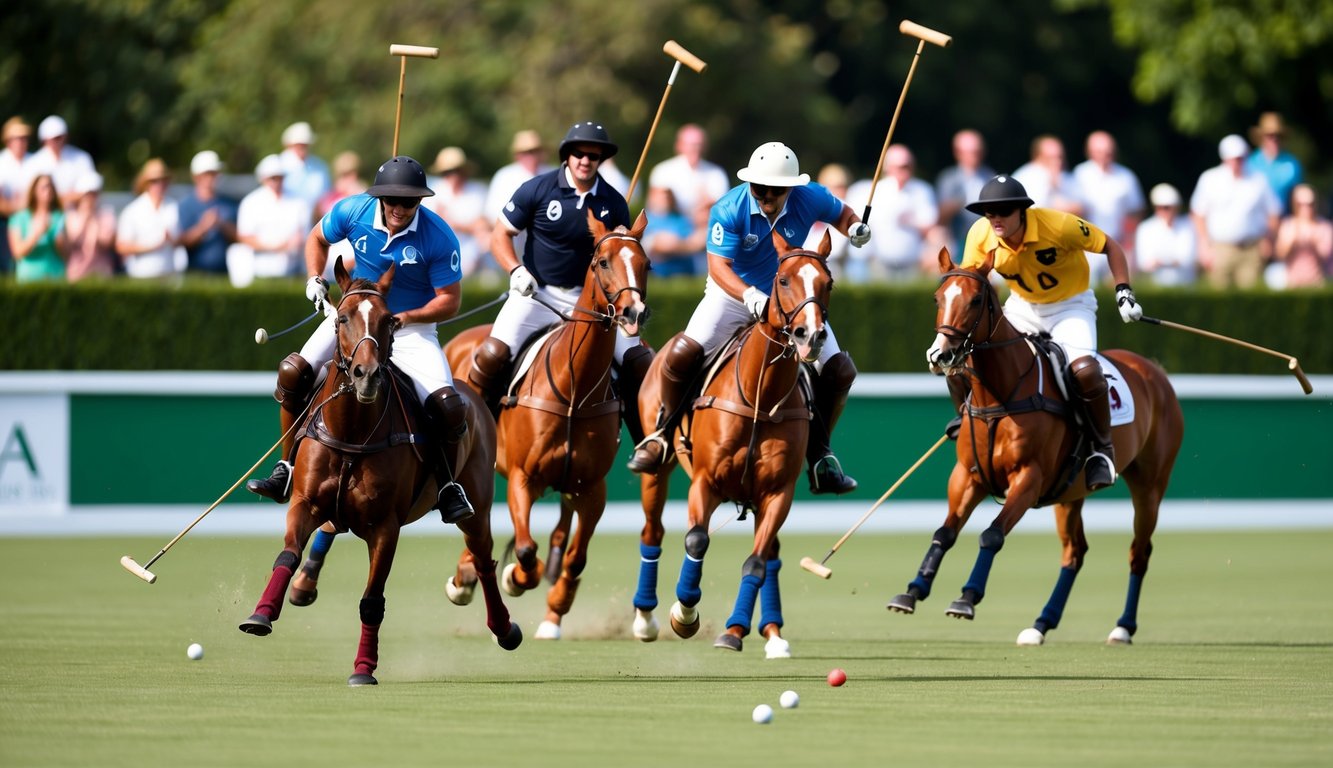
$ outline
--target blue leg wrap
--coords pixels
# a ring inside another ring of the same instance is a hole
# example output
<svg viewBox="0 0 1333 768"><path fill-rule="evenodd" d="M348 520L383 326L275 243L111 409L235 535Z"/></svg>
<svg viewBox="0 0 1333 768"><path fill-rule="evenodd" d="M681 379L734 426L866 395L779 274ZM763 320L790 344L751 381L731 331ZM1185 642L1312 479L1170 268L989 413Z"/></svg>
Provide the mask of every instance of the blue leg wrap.
<svg viewBox="0 0 1333 768"><path fill-rule="evenodd" d="M633 599L633 604L635 608L646 611L652 611L657 607L658 603L656 591L657 587L658 567L662 550L661 546L651 546L640 543L641 561L638 582L638 587Z"/></svg>
<svg viewBox="0 0 1333 768"><path fill-rule="evenodd" d="M686 606L693 606L698 604L702 596L701 584L703 560L694 558L687 554L682 563L680 574L677 585L676 594L679 601Z"/></svg>
<svg viewBox="0 0 1333 768"><path fill-rule="evenodd" d="M1034 625L1036 629L1044 634L1048 631L1057 628L1061 619L1077 575L1077 570L1073 568L1062 567L1055 587L1048 601Z"/></svg>
<svg viewBox="0 0 1333 768"><path fill-rule="evenodd" d="M780 590L778 575L782 564L780 559L775 558L767 561L765 575L760 594L761 613L759 625L761 630L769 625L774 624L780 628L783 626L783 621Z"/></svg>
<svg viewBox="0 0 1333 768"><path fill-rule="evenodd" d="M331 534L321 529L317 529L311 541L308 559L318 561L322 561L331 547L337 534Z"/></svg>
<svg viewBox="0 0 1333 768"><path fill-rule="evenodd" d="M1137 628L1137 610L1144 575L1131 573L1124 613L1118 621L1117 626L1123 627L1133 635Z"/></svg>
<svg viewBox="0 0 1333 768"><path fill-rule="evenodd" d="M763 577L747 573L741 580L740 586L737 596L733 613L728 619L726 623L727 628L740 627L743 636L749 634L751 627L751 620L759 591L763 582Z"/></svg>
<svg viewBox="0 0 1333 768"><path fill-rule="evenodd" d="M935 532L930 546L917 575L909 584L909 591L914 591L920 599L925 600L930 594L932 585L945 553L952 547L956 540L956 532L946 527L942 527Z"/></svg>
<svg viewBox="0 0 1333 768"><path fill-rule="evenodd" d="M983 532L980 538L980 548L977 560L970 576L963 588L963 592L972 592L976 595L974 603L979 603L984 596L986 583L995 557L1002 547L1004 542L1004 535L996 528L992 527Z"/></svg>

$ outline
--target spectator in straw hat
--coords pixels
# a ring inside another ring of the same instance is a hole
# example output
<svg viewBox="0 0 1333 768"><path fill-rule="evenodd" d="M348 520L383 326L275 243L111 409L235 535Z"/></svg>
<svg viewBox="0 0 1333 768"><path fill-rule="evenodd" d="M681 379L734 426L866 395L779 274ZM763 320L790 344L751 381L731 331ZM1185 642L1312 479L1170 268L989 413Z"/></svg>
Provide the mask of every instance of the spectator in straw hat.
<svg viewBox="0 0 1333 768"><path fill-rule="evenodd" d="M68 258L66 266L67 277L70 282L76 282L89 276L107 278L115 274L117 263L114 249L116 230L116 222L114 210L111 206L102 204L100 198L103 182L101 175L94 172L81 178L76 182L75 189L79 196L75 206L65 213Z"/></svg>
<svg viewBox="0 0 1333 768"><path fill-rule="evenodd" d="M141 169L134 184L135 199L121 212L117 226L116 249L123 261L127 276L135 278L159 278L183 273L187 260L184 249L178 246L180 233L178 205L166 196L171 179L170 170L160 158L151 158Z"/></svg>
<svg viewBox="0 0 1333 768"><path fill-rule="evenodd" d="M825 233L829 233L831 240L831 250L828 260L830 270L836 281L843 279L849 252L849 243L846 236L826 222L818 221L813 224L803 247L809 250L817 250ZM837 198L844 201L848 199L849 188L853 181L850 171L842 164L833 163L822 166L815 180Z"/></svg>
<svg viewBox="0 0 1333 768"><path fill-rule="evenodd" d="M517 188L525 182L539 174L551 170L555 167L544 162L544 146L540 136L535 130L525 129L515 133L511 142L510 151L514 161L500 168L492 177L489 186L484 211L488 221L494 221Z"/></svg>
<svg viewBox="0 0 1333 768"><path fill-rule="evenodd" d="M445 220L454 231L459 241L462 273L466 275L474 275L483 271L498 275L499 270L493 259L483 259L489 252L489 243L491 231L490 220L484 213L487 191L485 184L472 180L472 165L464 150L454 145L441 149L430 171L437 176L431 185L437 194L430 200L429 206Z"/></svg>
<svg viewBox="0 0 1333 768"><path fill-rule="evenodd" d="M0 150L0 229L6 229L6 219L24 207L26 190L24 164L30 156L29 145L32 129L19 117L15 116L6 121L3 128L4 147ZM12 259L7 237L0 237L0 274L9 273Z"/></svg>
<svg viewBox="0 0 1333 768"><path fill-rule="evenodd" d="M315 211L316 217L321 217L330 211L335 203L345 198L365 192L367 185L360 173L361 163L359 156L355 151L342 151L335 157L333 165L333 181L331 189L320 199Z"/></svg>
<svg viewBox="0 0 1333 768"><path fill-rule="evenodd" d="M1266 112L1261 115L1257 125L1250 129L1251 140L1256 146L1246 160L1246 169L1262 174L1267 180L1281 206L1283 214L1288 213L1293 189L1304 180L1302 165L1296 157L1281 147L1285 130L1280 114L1276 112Z"/></svg>
<svg viewBox="0 0 1333 768"><path fill-rule="evenodd" d="M43 146L29 158L25 165L26 178L30 179L41 172L52 176L65 208L72 206L77 196L73 188L80 177L95 171L93 160L88 153L68 143L68 126L60 116L51 115L41 121L38 127L38 137Z"/></svg>
<svg viewBox="0 0 1333 768"><path fill-rule="evenodd" d="M287 127L282 134L283 151L278 155L284 171L283 188L287 193L305 201L307 212L313 212L323 196L331 188L331 177L329 168L325 161L312 153L310 148L315 142L316 136L308 122L296 122Z"/></svg>
<svg viewBox="0 0 1333 768"><path fill-rule="evenodd" d="M223 165L216 152L203 149L192 158L190 167L193 183L193 190L179 205L180 214L181 240L188 252L188 271L225 275L227 271L227 249L236 239L237 203L217 193L217 181Z"/></svg>
<svg viewBox="0 0 1333 768"><path fill-rule="evenodd" d="M1138 270L1157 284L1171 286L1192 285L1196 279L1197 261L1196 233L1187 216L1181 216L1181 196L1176 187L1162 182L1151 189L1149 197L1154 212L1135 229L1135 255Z"/></svg>

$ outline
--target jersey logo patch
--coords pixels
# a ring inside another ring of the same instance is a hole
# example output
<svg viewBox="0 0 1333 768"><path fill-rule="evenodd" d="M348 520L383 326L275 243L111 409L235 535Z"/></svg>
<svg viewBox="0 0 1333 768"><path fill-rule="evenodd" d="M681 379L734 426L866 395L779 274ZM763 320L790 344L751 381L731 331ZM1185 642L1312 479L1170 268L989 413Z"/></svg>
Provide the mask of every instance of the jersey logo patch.
<svg viewBox="0 0 1333 768"><path fill-rule="evenodd" d="M418 263L418 257L420 253L413 245L406 245L402 252L402 260L398 263L406 265L410 264L414 265Z"/></svg>
<svg viewBox="0 0 1333 768"><path fill-rule="evenodd" d="M784 227L782 231L785 239L792 240L795 236L795 232L789 229Z"/></svg>
<svg viewBox="0 0 1333 768"><path fill-rule="evenodd" d="M363 254L367 254L367 236L363 235L356 240L353 245L355 250L359 253Z"/></svg>
<svg viewBox="0 0 1333 768"><path fill-rule="evenodd" d="M714 245L721 246L724 241L724 229L720 222L713 225L710 236L711 241Z"/></svg>
<svg viewBox="0 0 1333 768"><path fill-rule="evenodd" d="M506 205L505 208L506 211L512 212L515 210L515 206L511 199Z"/></svg>
<svg viewBox="0 0 1333 768"><path fill-rule="evenodd" d="M451 255L451 262L450 260L451 268L455 271L459 271L461 262L460 253L456 248Z"/></svg>
<svg viewBox="0 0 1333 768"><path fill-rule="evenodd" d="M747 234L744 239L742 244L742 248L748 250L754 248L758 242L759 239L757 235L753 234Z"/></svg>
<svg viewBox="0 0 1333 768"><path fill-rule="evenodd" d="M562 206L558 200L553 200L547 205L546 214L548 219L553 222L558 221L562 215Z"/></svg>

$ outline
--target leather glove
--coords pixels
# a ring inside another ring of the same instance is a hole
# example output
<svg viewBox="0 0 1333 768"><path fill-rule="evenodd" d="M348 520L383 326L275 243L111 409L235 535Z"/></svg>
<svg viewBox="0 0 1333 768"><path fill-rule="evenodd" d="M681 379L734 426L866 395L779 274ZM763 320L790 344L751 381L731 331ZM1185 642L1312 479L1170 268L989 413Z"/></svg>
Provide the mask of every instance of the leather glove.
<svg viewBox="0 0 1333 768"><path fill-rule="evenodd" d="M769 297L754 286L747 287L742 296L742 300L751 314L756 319L762 319L765 315Z"/></svg>
<svg viewBox="0 0 1333 768"><path fill-rule="evenodd" d="M1142 308L1138 303L1129 283L1121 283L1116 286L1115 296L1118 309L1123 322L1128 323L1140 320L1144 314Z"/></svg>
<svg viewBox="0 0 1333 768"><path fill-rule="evenodd" d="M536 292L537 286L537 281L530 272L524 265L520 264L510 274L510 290L522 296L531 296Z"/></svg>
<svg viewBox="0 0 1333 768"><path fill-rule="evenodd" d="M316 311L322 311L327 315L331 313L331 308L328 304L327 300L328 294L328 284L321 276L313 276L308 279L306 286L305 293L308 300L312 302Z"/></svg>
<svg viewBox="0 0 1333 768"><path fill-rule="evenodd" d="M857 222L850 227L848 233L848 238L851 245L859 248L865 246L871 239L871 231L869 225L863 222Z"/></svg>

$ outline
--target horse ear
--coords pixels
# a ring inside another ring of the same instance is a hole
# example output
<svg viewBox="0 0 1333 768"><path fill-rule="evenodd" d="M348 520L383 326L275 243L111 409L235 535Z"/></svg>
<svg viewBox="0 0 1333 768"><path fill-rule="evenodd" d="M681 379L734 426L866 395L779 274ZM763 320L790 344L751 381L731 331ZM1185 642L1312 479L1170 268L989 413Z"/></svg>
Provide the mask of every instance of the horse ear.
<svg viewBox="0 0 1333 768"><path fill-rule="evenodd" d="M396 263L393 263L380 277L376 284L377 290L382 294L387 295L393 280L396 269Z"/></svg>
<svg viewBox="0 0 1333 768"><path fill-rule="evenodd" d="M648 223L648 218L645 210L641 210L632 227L629 233L630 236L636 239L641 239Z"/></svg>
<svg viewBox="0 0 1333 768"><path fill-rule="evenodd" d="M772 236L776 251L780 257L793 250L795 250L781 234L778 228L773 228Z"/></svg>
<svg viewBox="0 0 1333 768"><path fill-rule="evenodd" d="M826 260L830 254L832 246L831 235L831 230L826 227L824 234L818 247L817 252L821 257Z"/></svg>
<svg viewBox="0 0 1333 768"><path fill-rule="evenodd" d="M344 265L341 257L335 257L334 262L334 272L335 280L341 290L345 293L350 282L350 276Z"/></svg>
<svg viewBox="0 0 1333 768"><path fill-rule="evenodd" d="M594 240L598 240L604 236L608 231L606 227L595 215L591 205L589 205L586 216L589 230Z"/></svg>
<svg viewBox="0 0 1333 768"><path fill-rule="evenodd" d="M952 270L954 267L947 247L941 247L938 256L938 264L940 273L945 274Z"/></svg>
<svg viewBox="0 0 1333 768"><path fill-rule="evenodd" d="M979 266L979 271L983 276L990 273L994 266L995 252L989 252L985 261Z"/></svg>

